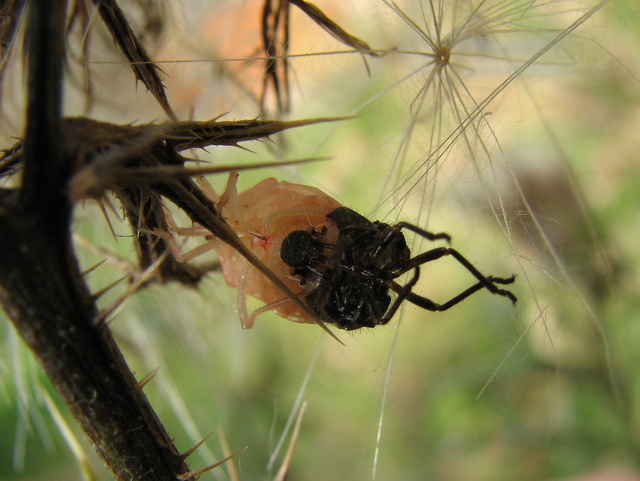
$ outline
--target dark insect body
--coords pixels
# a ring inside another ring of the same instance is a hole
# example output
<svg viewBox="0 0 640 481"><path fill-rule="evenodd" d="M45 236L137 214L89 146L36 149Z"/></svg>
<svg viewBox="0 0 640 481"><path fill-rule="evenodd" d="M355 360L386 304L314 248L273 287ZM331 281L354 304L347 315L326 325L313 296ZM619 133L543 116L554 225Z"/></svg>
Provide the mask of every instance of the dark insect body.
<svg viewBox="0 0 640 481"><path fill-rule="evenodd" d="M435 248L413 257L400 229L407 229L431 241L451 239L446 233L433 234L409 223L399 223L392 226L378 221L372 222L347 207L339 207L326 215L337 227L339 234L334 243L327 242L327 228L317 230L313 228L293 231L284 239L280 252L281 259L291 268L291 275L298 280L302 290L301 296L320 319L342 329L351 330L388 323L404 300L431 311L445 311L477 291L484 288L495 294L509 298L514 304L517 299L512 293L497 286L514 282L515 277L503 278L483 275L464 257L454 249L442 247ZM478 282L443 304L438 304L427 298L413 293L411 289L419 279L421 265L448 255L452 256L474 276ZM395 279L410 271L414 272L405 285L398 284ZM392 302L391 290L396 294Z"/></svg>

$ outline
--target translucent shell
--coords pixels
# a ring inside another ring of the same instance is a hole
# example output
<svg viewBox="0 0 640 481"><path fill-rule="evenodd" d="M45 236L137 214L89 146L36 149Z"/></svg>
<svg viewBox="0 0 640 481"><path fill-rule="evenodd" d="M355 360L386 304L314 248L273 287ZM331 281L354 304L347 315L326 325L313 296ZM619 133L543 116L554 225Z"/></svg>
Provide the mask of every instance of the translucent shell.
<svg viewBox="0 0 640 481"><path fill-rule="evenodd" d="M222 204L222 215L236 231L242 242L295 293L304 295L299 279L291 277L291 268L282 261L280 253L283 240L293 231L313 228L319 232L326 228L326 242L336 242L339 232L335 222L325 216L342 205L338 202L317 188L268 178L251 188L235 196L235 190ZM266 308L285 318L296 322L315 323L312 319L230 246L216 239L215 244L227 285L239 288L239 300L244 301L244 296L249 295L266 303ZM251 327L253 320L242 320L246 327Z"/></svg>

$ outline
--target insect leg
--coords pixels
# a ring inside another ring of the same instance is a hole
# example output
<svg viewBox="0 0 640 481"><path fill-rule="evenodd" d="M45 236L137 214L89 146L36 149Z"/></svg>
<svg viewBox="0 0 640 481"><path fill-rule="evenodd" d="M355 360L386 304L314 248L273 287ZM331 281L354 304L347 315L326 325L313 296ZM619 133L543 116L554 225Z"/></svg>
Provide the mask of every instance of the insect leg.
<svg viewBox="0 0 640 481"><path fill-rule="evenodd" d="M464 256L454 249L447 249L449 255L451 255L473 275L477 278L482 285L494 294L500 295L509 298L514 305L517 301L517 299L515 295L509 291L496 287L496 284L509 284L515 282L515 275L508 278L497 278L492 276L486 277L465 258Z"/></svg>
<svg viewBox="0 0 640 481"><path fill-rule="evenodd" d="M237 182L239 175L237 172L230 172L225 190L219 199L218 208L220 212L225 211L224 216L231 224L240 222L239 206L238 201Z"/></svg>
<svg viewBox="0 0 640 481"><path fill-rule="evenodd" d="M439 304L425 297L416 294L412 292L404 293L404 299L422 308L432 311L445 311L459 303L476 292L486 287L484 283L479 282L464 291L443 304ZM515 278L498 278L490 276L486 279L492 283L501 284L508 284L513 282ZM389 281L388 286L400 295L404 291L404 287L393 281ZM507 291L503 291L511 295L505 296L510 298L514 295Z"/></svg>
<svg viewBox="0 0 640 481"><path fill-rule="evenodd" d="M450 242L450 236L445 233L432 233L411 224L403 222L400 223L388 228L376 247L372 257L377 258L380 254L398 235L402 236L401 229L405 228L414 232L422 236L431 241L439 240L441 239ZM410 269L406 269L402 272L405 272ZM403 241L404 237L402 237Z"/></svg>
<svg viewBox="0 0 640 481"><path fill-rule="evenodd" d="M427 301L432 302L427 299L416 295L411 292L412 287L417 283L420 273L419 267L415 267L414 274L407 284L403 286L391 280L387 281L388 286L398 294L398 295L383 317L376 323L382 325L388 323L397 311L400 305L405 299L415 304L410 298L412 296L418 297ZM425 308L429 310L437 310L426 307ZM419 307L424 307L418 303Z"/></svg>
<svg viewBox="0 0 640 481"><path fill-rule="evenodd" d="M462 255L454 249L441 247L433 249L414 257L406 264L402 270L396 273L396 277L409 270L425 263L433 261L447 255L451 255L479 281L476 291L484 287L494 294L500 295L508 298L515 304L517 300L516 296L509 291L497 287L496 284L509 284L515 281L515 275L508 278L502 278L490 276L485 276Z"/></svg>
<svg viewBox="0 0 640 481"><path fill-rule="evenodd" d="M204 193L216 204L218 204L220 200L219 196L209 181L202 175L197 177L197 181Z"/></svg>
<svg viewBox="0 0 640 481"><path fill-rule="evenodd" d="M445 240L450 243L451 238L448 234L444 233L433 233L420 228L412 224L404 222L399 222L394 226L394 230L398 231L403 228L407 229L431 241L440 240Z"/></svg>

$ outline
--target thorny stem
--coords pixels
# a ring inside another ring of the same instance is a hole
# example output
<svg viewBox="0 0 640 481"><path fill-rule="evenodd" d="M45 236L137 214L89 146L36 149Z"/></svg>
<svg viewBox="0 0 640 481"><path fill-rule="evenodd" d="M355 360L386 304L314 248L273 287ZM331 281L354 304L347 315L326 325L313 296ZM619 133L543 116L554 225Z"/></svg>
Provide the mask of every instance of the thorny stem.
<svg viewBox="0 0 640 481"><path fill-rule="evenodd" d="M25 139L6 152L0 166L0 174L23 172L21 188L0 188L0 301L17 330L42 365L49 378L117 480L155 480L195 479L202 470L190 471L185 462L186 455L179 454L125 362L82 276L71 240L72 205L81 198L101 198L108 189L118 197L135 232L141 267L149 266L162 252L162 246L144 232L166 230L162 198L166 197L221 239L234 247L305 311L309 309L240 242L234 232L220 217L215 206L188 176L173 177L171 167L185 168L181 150L212 145L230 145L266 137L290 128L339 118L281 122L269 120L182 122L137 127L106 124L83 118L62 119L62 92L66 0L31 0L26 29L28 107ZM202 272L190 272L182 265L163 262L158 275L194 285ZM163 104L162 84L153 76L142 75L146 85ZM136 177L135 168L167 167L155 178L147 170L143 180ZM124 41L128 54L143 55L143 51ZM122 16L114 0L108 12ZM335 338L323 323L318 324Z"/></svg>
<svg viewBox="0 0 640 481"><path fill-rule="evenodd" d="M60 193L55 191L60 185L60 175L65 175L61 161L62 149L59 143L61 128L62 61L64 57L64 26L66 7L66 0L52 0L51 2L33 1L29 3L28 32L26 38L29 98L27 106L26 149L24 184L21 194L21 202L25 207L36 209L47 205L48 201Z"/></svg>
<svg viewBox="0 0 640 481"><path fill-rule="evenodd" d="M38 359L54 385L117 480L175 480L178 475L190 472L131 373L105 324L96 324L97 309L77 264L70 238L71 204L64 190L73 171L73 157L65 154L60 141L61 123L61 90L66 2L62 0L38 1L30 1L27 29L27 42L29 93L25 148L23 189L0 189L0 231L3 235L0 256L0 300L17 330Z"/></svg>

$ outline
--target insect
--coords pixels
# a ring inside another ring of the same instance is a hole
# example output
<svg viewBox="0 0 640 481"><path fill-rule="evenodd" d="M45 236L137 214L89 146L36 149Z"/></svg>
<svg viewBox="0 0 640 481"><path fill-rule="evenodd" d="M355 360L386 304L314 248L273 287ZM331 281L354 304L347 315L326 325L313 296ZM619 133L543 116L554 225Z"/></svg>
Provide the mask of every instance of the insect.
<svg viewBox="0 0 640 481"><path fill-rule="evenodd" d="M431 241L442 239L450 242L450 237L444 233L434 234L407 223L402 222L392 226L378 221L372 222L349 208L341 207L325 215L337 226L339 234L336 241L327 240L327 229L319 231L313 228L291 232L282 243L281 258L292 269L291 273L307 291L304 298L308 306L324 321L346 330L354 330L388 323L404 300L431 311L447 310L484 287L494 294L505 296L514 303L518 300L510 291L499 288L498 284L514 283L515 277L503 278L483 275L464 257L454 249L443 247L435 248L412 258L411 252L400 229L408 229ZM438 304L427 298L415 294L411 290L418 280L420 273L420 266L448 255L454 257L477 279L477 283L443 304ZM414 271L411 279L403 286L394 280L408 271ZM392 303L390 291L396 292L396 296Z"/></svg>
<svg viewBox="0 0 640 481"><path fill-rule="evenodd" d="M241 241L275 274L295 293L300 296L303 292L299 280L290 275L290 267L282 261L280 254L282 241L290 232L310 228L326 232L327 239L335 241L338 237L337 228L325 215L341 206L338 202L320 190L310 186L295 184L270 178L264 180L248 190L238 194L236 188L237 174L231 174L226 190L218 204L225 219L236 231ZM215 238L214 245L221 263L224 276L228 285L238 288L238 304L242 326L246 328L252 327L256 318L260 313L270 310L283 317L296 322L313 323L317 322L287 297L233 248ZM246 295L254 297L267 304L249 314L246 308Z"/></svg>
<svg viewBox="0 0 640 481"><path fill-rule="evenodd" d="M515 276L504 278L484 275L456 250L448 247L437 247L413 257L401 230L408 230L431 241L450 241L449 235L442 233L435 234L401 221L393 226L379 221L372 222L314 187L290 183L270 178L239 194L236 190L237 174L232 174L226 190L219 203L223 217L235 228L242 242L294 292L322 320L346 331L388 323L404 300L431 311L445 311L483 288L494 294L506 297L515 303L516 295L498 286L513 283ZM295 322L313 323L317 322L295 304L232 248L221 241L214 240L227 284L238 289L238 304L243 327L250 328L259 314L268 310ZM476 278L476 283L442 305L411 291L419 279L421 266L446 256L452 256ZM246 307L247 294L262 301L266 304L249 314ZM408 272L409 280L403 285L395 280Z"/></svg>

